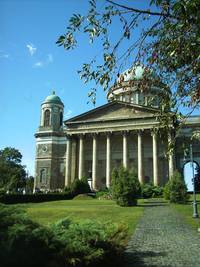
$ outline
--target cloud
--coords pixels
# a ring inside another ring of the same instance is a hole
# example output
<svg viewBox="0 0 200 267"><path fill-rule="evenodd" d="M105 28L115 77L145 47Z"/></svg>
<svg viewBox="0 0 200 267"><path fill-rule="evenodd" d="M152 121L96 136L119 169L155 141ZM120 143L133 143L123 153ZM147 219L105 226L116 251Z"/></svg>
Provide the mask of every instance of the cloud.
<svg viewBox="0 0 200 267"><path fill-rule="evenodd" d="M53 55L52 54L48 54L45 60L41 60L36 62L37 63L34 63L33 67L43 67L48 65L52 63L53 61Z"/></svg>
<svg viewBox="0 0 200 267"><path fill-rule="evenodd" d="M5 59L9 58L9 54L2 54L4 55L0 55L0 58L7 58Z"/></svg>
<svg viewBox="0 0 200 267"><path fill-rule="evenodd" d="M35 45L31 44L27 44L26 47L27 47L30 54L32 57L36 52L37 48L33 46Z"/></svg>
<svg viewBox="0 0 200 267"><path fill-rule="evenodd" d="M6 53L3 52L5 51L0 50L0 58L6 59L10 58L10 55Z"/></svg>
<svg viewBox="0 0 200 267"><path fill-rule="evenodd" d="M34 67L39 68L44 66L44 63L41 61L36 62L33 66Z"/></svg>
<svg viewBox="0 0 200 267"><path fill-rule="evenodd" d="M73 111L68 109L64 115L65 120L66 119L69 118L72 113L72 112Z"/></svg>
<svg viewBox="0 0 200 267"><path fill-rule="evenodd" d="M52 54L48 54L47 57L47 63L52 63L53 62L53 58Z"/></svg>

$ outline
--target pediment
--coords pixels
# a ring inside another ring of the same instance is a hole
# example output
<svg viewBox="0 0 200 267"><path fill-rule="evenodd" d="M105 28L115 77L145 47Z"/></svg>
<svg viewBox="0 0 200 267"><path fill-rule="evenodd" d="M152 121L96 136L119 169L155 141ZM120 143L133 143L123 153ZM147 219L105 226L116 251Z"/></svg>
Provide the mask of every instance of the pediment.
<svg viewBox="0 0 200 267"><path fill-rule="evenodd" d="M88 122L117 120L142 118L147 117L151 117L155 115L158 111L157 109L141 106L123 102L115 101L117 102L112 102L94 109L65 121L65 124L75 123Z"/></svg>

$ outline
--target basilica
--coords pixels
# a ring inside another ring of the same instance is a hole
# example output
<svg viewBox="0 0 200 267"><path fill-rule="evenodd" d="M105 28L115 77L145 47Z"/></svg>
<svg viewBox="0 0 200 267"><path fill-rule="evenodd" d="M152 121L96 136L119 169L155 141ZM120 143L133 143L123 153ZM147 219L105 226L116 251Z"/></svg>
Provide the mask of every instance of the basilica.
<svg viewBox="0 0 200 267"><path fill-rule="evenodd" d="M86 176L91 186L92 190L97 190L101 188L110 187L111 183L111 176L113 168L123 166L129 169L134 168L137 172L140 183L152 182L155 185L164 185L173 174L174 170L178 169L182 174L185 162L182 146L184 141L189 142L190 138L194 132L200 130L200 116L194 116L188 117L178 136L174 149L168 154L167 144L174 138L173 124L169 126L169 131L167 135L160 134L162 127L159 118L161 101L166 95L170 97L171 91L151 72L149 79L144 78L145 67L137 66L129 69L121 74L116 82L109 90L107 96L108 103L88 111L75 117L63 121L64 104L60 98L54 92L45 99L41 106L41 115L39 128L35 134L36 140L35 179L35 188L42 190L59 190L69 186L74 179L80 179ZM200 165L200 142L193 140L193 157L197 165ZM141 89L141 83L144 79L147 86L146 90ZM165 112L171 114L170 109Z"/></svg>

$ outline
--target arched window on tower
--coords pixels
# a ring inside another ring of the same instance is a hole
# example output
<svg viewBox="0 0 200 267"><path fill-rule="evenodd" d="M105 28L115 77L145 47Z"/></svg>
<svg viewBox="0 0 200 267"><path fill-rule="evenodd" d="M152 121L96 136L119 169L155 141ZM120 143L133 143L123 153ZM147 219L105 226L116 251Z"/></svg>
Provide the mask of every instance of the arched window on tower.
<svg viewBox="0 0 200 267"><path fill-rule="evenodd" d="M60 126L62 126L63 122L63 114L64 113L60 112Z"/></svg>
<svg viewBox="0 0 200 267"><path fill-rule="evenodd" d="M50 110L46 109L48 110L45 110L44 115L44 125L45 127L50 126Z"/></svg>
<svg viewBox="0 0 200 267"><path fill-rule="evenodd" d="M46 168L45 170L44 168L40 170L40 183L45 184L46 182Z"/></svg>

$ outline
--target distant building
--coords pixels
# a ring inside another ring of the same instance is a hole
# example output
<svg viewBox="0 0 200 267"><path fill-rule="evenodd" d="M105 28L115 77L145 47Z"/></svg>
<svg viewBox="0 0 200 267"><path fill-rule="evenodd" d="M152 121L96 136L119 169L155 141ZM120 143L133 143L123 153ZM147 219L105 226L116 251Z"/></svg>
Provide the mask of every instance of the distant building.
<svg viewBox="0 0 200 267"><path fill-rule="evenodd" d="M192 116L188 118L177 139L175 149L168 157L167 154L167 143L173 136L173 124L167 137L159 134L161 127L158 117L161 99L172 93L164 84L163 85L151 71L148 79L144 78L145 69L139 66L128 70L120 75L115 85L111 87L107 95L108 103L72 118L63 122L64 105L60 98L53 93L45 99L41 106L41 112L40 125L35 135L36 139L35 184L35 188L42 190L50 190L61 189L69 185L75 179L80 179L85 176L92 181L92 188L95 190L105 186L109 187L111 183L111 172L114 167L118 167L122 165L127 168L136 168L140 183L151 182L156 185L164 185L176 168L183 173L184 160L183 149L182 151L183 140L189 140L193 132L200 130L200 116ZM193 154L196 164L200 165L200 142L194 140L193 150ZM147 91L141 87L141 80L145 85L144 80L145 79Z"/></svg>

